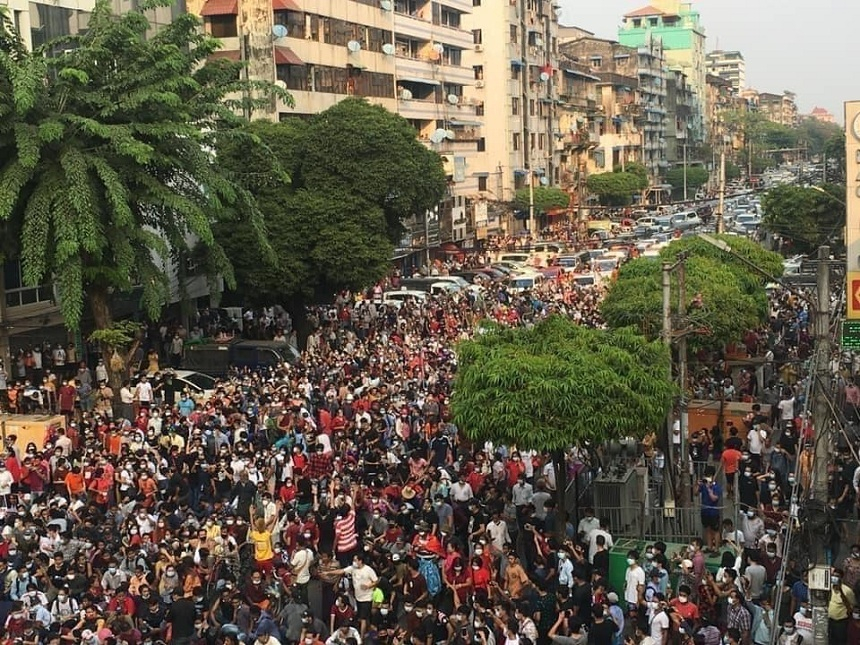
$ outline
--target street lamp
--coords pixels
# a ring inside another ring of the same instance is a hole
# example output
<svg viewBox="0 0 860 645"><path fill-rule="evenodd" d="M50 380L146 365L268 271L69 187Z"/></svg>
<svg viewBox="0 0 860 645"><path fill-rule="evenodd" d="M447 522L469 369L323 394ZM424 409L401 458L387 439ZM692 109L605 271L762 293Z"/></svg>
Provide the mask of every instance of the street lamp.
<svg viewBox="0 0 860 645"><path fill-rule="evenodd" d="M839 203L843 206L847 208L847 203L843 200L833 195L820 186L816 185L809 187L815 191L825 195L835 201Z"/></svg>

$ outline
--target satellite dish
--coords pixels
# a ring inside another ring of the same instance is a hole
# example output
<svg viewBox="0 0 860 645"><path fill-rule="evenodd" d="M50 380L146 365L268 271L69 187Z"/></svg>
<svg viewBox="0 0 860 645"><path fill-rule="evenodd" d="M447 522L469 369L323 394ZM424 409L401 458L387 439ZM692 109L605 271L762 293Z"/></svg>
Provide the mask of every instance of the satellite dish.
<svg viewBox="0 0 860 645"><path fill-rule="evenodd" d="M547 72L541 72L540 74L540 78L541 82L546 82L549 80L550 76Z"/></svg>
<svg viewBox="0 0 860 645"><path fill-rule="evenodd" d="M286 26L278 24L275 24L272 29L273 36L277 39L283 38L288 35L288 30Z"/></svg>
<svg viewBox="0 0 860 645"><path fill-rule="evenodd" d="M452 140L456 139L456 133L452 130L449 129L445 131L445 135L447 139Z"/></svg>
<svg viewBox="0 0 860 645"><path fill-rule="evenodd" d="M284 90L287 89L287 85L285 81L279 79L275 81L275 85L279 88Z"/></svg>
<svg viewBox="0 0 860 645"><path fill-rule="evenodd" d="M382 50L385 55L390 55L388 56L394 55L396 50L394 45L390 43L386 43L382 45Z"/></svg>
<svg viewBox="0 0 860 645"><path fill-rule="evenodd" d="M447 97L448 102L453 105L455 105L459 103L459 98L457 95L453 94L449 94Z"/></svg>
<svg viewBox="0 0 860 645"><path fill-rule="evenodd" d="M542 186L546 186L549 184L549 180L546 176L542 176L540 179L540 183Z"/></svg>
<svg viewBox="0 0 860 645"><path fill-rule="evenodd" d="M441 56L444 52L444 46L440 43L435 43L432 48L435 53Z"/></svg>
<svg viewBox="0 0 860 645"><path fill-rule="evenodd" d="M381 0L380 5L381 8L385 11L391 11L392 9L392 4L391 0Z"/></svg>
<svg viewBox="0 0 860 645"><path fill-rule="evenodd" d="M414 97L413 96L412 92L409 90L405 88L401 90L400 97L403 100L410 100Z"/></svg>
<svg viewBox="0 0 860 645"><path fill-rule="evenodd" d="M430 136L430 142L438 144L445 140L447 133L445 129L440 129L435 130Z"/></svg>
<svg viewBox="0 0 860 645"><path fill-rule="evenodd" d="M347 43L347 47L350 52L355 53L359 52L361 49L361 45L359 41L351 40Z"/></svg>

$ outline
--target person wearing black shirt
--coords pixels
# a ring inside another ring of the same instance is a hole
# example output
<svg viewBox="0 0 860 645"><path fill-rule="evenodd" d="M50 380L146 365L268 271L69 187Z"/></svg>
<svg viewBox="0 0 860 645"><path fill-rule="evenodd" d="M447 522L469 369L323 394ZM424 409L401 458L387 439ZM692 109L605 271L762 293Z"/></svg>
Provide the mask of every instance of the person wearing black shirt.
<svg viewBox="0 0 860 645"><path fill-rule="evenodd" d="M181 589L175 589L173 593L173 601L165 616L165 621L171 626L171 642L174 645L189 645L191 638L194 634L194 625L197 614L197 610L192 599L183 597Z"/></svg>
<svg viewBox="0 0 860 645"><path fill-rule="evenodd" d="M589 629L588 636L588 645L612 645L614 641L614 635L618 628L616 623L612 620L606 617L604 611L604 606L600 604L594 604L592 610L593 621Z"/></svg>
<svg viewBox="0 0 860 645"><path fill-rule="evenodd" d="M586 573L581 567L575 567L573 575L574 585L571 590L571 607L574 615L587 625L590 622L592 609L592 590Z"/></svg>
<svg viewBox="0 0 860 645"><path fill-rule="evenodd" d="M430 444L431 458L431 464L435 467L445 466L448 462L452 449L452 445L450 439L440 430L436 431L435 435Z"/></svg>
<svg viewBox="0 0 860 645"><path fill-rule="evenodd" d="M240 478L233 488L230 498L231 500L235 498L237 500L236 513L238 517L246 518L250 518L250 507L254 500L256 495L256 487L249 479L248 471L242 471Z"/></svg>
<svg viewBox="0 0 860 645"><path fill-rule="evenodd" d="M137 625L144 638L150 638L155 639L161 634L162 626L166 613L166 609L161 603L159 597L153 594L145 601L142 599L141 605L137 611Z"/></svg>

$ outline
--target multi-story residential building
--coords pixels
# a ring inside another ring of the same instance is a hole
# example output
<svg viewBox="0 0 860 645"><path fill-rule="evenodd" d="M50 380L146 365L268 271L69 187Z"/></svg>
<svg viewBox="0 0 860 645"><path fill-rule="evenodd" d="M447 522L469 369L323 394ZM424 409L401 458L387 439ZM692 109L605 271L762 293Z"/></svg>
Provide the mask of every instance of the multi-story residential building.
<svg viewBox="0 0 860 645"><path fill-rule="evenodd" d="M707 54L706 60L707 66L707 74L719 77L729 82L732 88L736 93L746 88L746 66L744 57L740 51L732 51L716 50Z"/></svg>
<svg viewBox="0 0 860 645"><path fill-rule="evenodd" d="M666 64L673 69L678 68L685 73L694 94L694 112L690 119L692 136L698 141L702 140L706 126L703 120L703 105L706 87L705 32L700 20L700 16L691 3L678 0L652 0L650 5L625 15L618 33L619 43L634 47L644 46L648 40L659 40L662 44Z"/></svg>
<svg viewBox="0 0 860 645"><path fill-rule="evenodd" d="M569 156L569 181L575 181L578 176L612 171L616 167L642 159L642 133L639 122L640 108L639 100L638 51L613 41L587 35L560 44L561 56L572 62L561 62L563 72L561 129L565 136L563 143L576 154ZM585 87L579 95L579 102L568 100L569 88ZM584 114L581 109L583 97L585 101ZM577 29L566 26L565 30Z"/></svg>
<svg viewBox="0 0 860 645"><path fill-rule="evenodd" d="M474 76L471 87L466 88L466 100L482 106L485 137L481 142L483 161L478 164L484 172L479 174L480 194L488 200L510 201L517 189L529 186L529 181L551 185L558 184L561 178L560 151L556 149L556 138L560 133L556 106L561 79L557 56L557 16L551 0L511 0L501 3L490 0L468 0L470 12L465 20L473 35L474 48L466 54L466 64L472 67ZM504 225L489 221L488 230ZM509 230L514 223L510 222L505 227Z"/></svg>
<svg viewBox="0 0 860 645"><path fill-rule="evenodd" d="M667 149L667 112L666 108L667 88L667 69L664 61L662 43L656 39L649 39L637 48L637 72L639 79L639 98L642 114L641 124L642 132L642 161L649 173L653 184L658 184L657 177L669 167L666 153Z"/></svg>
<svg viewBox="0 0 860 645"><path fill-rule="evenodd" d="M666 157L669 164L674 165L691 161L688 154L695 141L691 135L694 127L692 120L694 112L694 104L693 93L685 73L678 68L668 70L667 79L667 94L666 107L667 111L666 130Z"/></svg>
<svg viewBox="0 0 860 645"><path fill-rule="evenodd" d="M795 93L787 90L781 94L761 92L753 88L747 88L740 92L740 97L746 101L748 108L756 110L771 122L791 127L796 126L798 121L798 112Z"/></svg>
<svg viewBox="0 0 860 645"><path fill-rule="evenodd" d="M472 6L471 0L301 0L188 0L188 10L201 16L207 31L223 40L222 55L247 62L249 78L279 81L294 96L295 107L275 104L268 118L317 114L347 97L362 97L406 118L415 128L417 138L441 155L449 184L448 194L435 213L415 215L415 221L407 224L416 245L426 249L442 242L463 240L474 234L473 198L480 190L479 150L483 147L481 108L464 90L475 84L475 72L465 59L475 45L473 33L465 28L465 19Z"/></svg>

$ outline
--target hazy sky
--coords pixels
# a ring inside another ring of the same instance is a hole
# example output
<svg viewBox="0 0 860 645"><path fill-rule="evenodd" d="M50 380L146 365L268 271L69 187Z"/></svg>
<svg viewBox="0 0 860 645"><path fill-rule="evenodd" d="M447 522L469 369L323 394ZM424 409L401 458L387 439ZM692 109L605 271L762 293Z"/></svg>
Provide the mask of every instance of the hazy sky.
<svg viewBox="0 0 860 645"><path fill-rule="evenodd" d="M707 50L717 49L740 50L746 59L747 84L759 90L777 93L787 90L796 91L799 110L808 114L815 105L826 108L836 116L839 123L843 121L843 101L860 99L860 75L856 71L860 56L860 0L692 0L701 15L707 38ZM648 0L560 0L562 7L561 20L562 24L578 26L593 32L599 37L616 39L618 27L624 14L648 5Z"/></svg>

